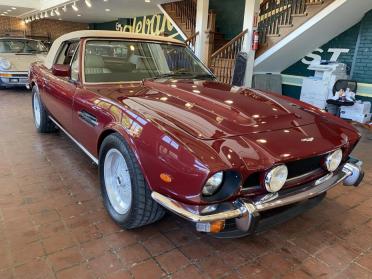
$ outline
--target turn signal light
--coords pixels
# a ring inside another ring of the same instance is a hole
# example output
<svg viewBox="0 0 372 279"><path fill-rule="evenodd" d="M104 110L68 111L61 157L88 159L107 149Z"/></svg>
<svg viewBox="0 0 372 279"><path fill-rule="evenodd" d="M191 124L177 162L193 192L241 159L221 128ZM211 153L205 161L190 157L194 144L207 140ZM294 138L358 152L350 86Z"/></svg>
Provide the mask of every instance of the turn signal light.
<svg viewBox="0 0 372 279"><path fill-rule="evenodd" d="M220 221L215 221L208 223L196 223L196 227L197 231L201 232L218 233L222 231L224 229L225 225L225 221L223 220L218 220Z"/></svg>
<svg viewBox="0 0 372 279"><path fill-rule="evenodd" d="M172 181L172 177L168 174L166 173L161 173L160 176L161 180L165 182L165 183L169 183Z"/></svg>
<svg viewBox="0 0 372 279"><path fill-rule="evenodd" d="M225 221L223 220L219 220L221 221L215 221L211 223L210 224L210 232L212 233L216 233L220 232L224 229L225 225Z"/></svg>
<svg viewBox="0 0 372 279"><path fill-rule="evenodd" d="M0 73L0 77L12 77L12 74L2 73Z"/></svg>

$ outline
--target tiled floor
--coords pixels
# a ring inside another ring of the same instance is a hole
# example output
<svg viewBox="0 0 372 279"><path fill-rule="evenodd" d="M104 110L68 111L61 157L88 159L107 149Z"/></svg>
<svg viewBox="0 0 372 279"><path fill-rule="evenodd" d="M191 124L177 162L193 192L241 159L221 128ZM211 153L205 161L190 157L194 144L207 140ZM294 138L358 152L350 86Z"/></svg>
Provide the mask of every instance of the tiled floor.
<svg viewBox="0 0 372 279"><path fill-rule="evenodd" d="M372 278L372 141L364 137L354 154L365 161L366 177L364 183L357 189L340 186L331 191L326 199L321 205L301 216L260 236L235 240L218 240L195 232L191 225L170 214L159 223L133 231L121 231L110 219L102 206L96 168L78 148L62 134L40 135L36 133L32 121L30 92L21 90L1 90L0 95L0 278L157 278L161 277L182 278Z"/></svg>

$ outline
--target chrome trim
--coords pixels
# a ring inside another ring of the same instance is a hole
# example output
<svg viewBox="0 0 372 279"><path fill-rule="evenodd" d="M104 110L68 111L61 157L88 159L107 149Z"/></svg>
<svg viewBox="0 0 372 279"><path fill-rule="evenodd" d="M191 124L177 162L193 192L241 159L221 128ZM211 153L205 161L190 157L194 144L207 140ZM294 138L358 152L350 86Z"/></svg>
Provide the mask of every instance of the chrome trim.
<svg viewBox="0 0 372 279"><path fill-rule="evenodd" d="M176 214L190 221L197 223L204 223L221 220L231 219L235 218L240 217L249 213L252 208L247 207L243 202L238 201L235 209L217 213L206 215L201 215L192 212L185 206L181 203L167 197L159 193L154 191L151 195L154 200L164 207Z"/></svg>
<svg viewBox="0 0 372 279"><path fill-rule="evenodd" d="M187 205L174 200L154 191L151 195L154 200L167 209L180 216L190 221L197 223L210 222L229 219L239 218L248 215L252 216L256 215L260 212L276 208L295 203L315 197L329 190L353 174L351 170L358 164L353 162L354 163L347 163L337 172L328 174L316 180L306 184L297 190L291 189L276 193L271 193L248 199L239 199L231 203L235 209L229 209L225 211L213 213L208 215L200 215L197 210L193 210L193 206Z"/></svg>
<svg viewBox="0 0 372 279"><path fill-rule="evenodd" d="M256 198L252 201L256 208L258 212L264 211L291 204L317 196L327 191L332 188L352 174L346 167L349 163L347 163L340 172L336 173L328 174L314 181L304 185L305 189L303 188L293 192L281 194L279 193L278 198L262 202L262 200L267 195L261 196Z"/></svg>
<svg viewBox="0 0 372 279"><path fill-rule="evenodd" d="M80 149L93 160L93 162L97 165L99 164L99 160L93 155L81 144L70 134L55 120L50 116L49 115L49 119L65 133Z"/></svg>

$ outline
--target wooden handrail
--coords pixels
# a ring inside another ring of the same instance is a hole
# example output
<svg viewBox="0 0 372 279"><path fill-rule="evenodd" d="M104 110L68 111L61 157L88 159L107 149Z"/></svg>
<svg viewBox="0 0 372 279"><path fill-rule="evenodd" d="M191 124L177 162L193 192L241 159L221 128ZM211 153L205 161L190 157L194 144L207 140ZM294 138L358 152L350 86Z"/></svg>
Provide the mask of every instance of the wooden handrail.
<svg viewBox="0 0 372 279"><path fill-rule="evenodd" d="M230 41L211 55L209 61L209 65L211 69L214 73L217 78L222 82L230 84L232 80L236 57L242 49L243 44L244 40L244 36L247 34L248 30L244 30Z"/></svg>
<svg viewBox="0 0 372 279"><path fill-rule="evenodd" d="M301 15L306 14L307 6L313 4L321 4L325 0L264 0L260 6L260 14L258 26L258 29L260 37L260 45L265 45L267 41L267 36L279 36L281 26L291 26L295 15Z"/></svg>
<svg viewBox="0 0 372 279"><path fill-rule="evenodd" d="M185 44L189 46L191 45L195 45L196 38L199 34L199 32L197 32L187 38L185 41Z"/></svg>
<svg viewBox="0 0 372 279"><path fill-rule="evenodd" d="M231 40L219 49L212 54L211 57L212 59L216 57L221 53L223 52L231 46L237 41L245 35L248 31L248 29L246 29L236 36Z"/></svg>

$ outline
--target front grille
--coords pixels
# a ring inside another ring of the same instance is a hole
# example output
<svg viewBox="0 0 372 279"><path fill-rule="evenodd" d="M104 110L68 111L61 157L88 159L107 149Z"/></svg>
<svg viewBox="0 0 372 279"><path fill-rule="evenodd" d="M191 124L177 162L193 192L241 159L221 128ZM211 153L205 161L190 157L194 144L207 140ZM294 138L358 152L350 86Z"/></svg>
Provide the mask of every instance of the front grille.
<svg viewBox="0 0 372 279"><path fill-rule="evenodd" d="M12 77L15 78L28 78L28 74L12 74Z"/></svg>
<svg viewBox="0 0 372 279"><path fill-rule="evenodd" d="M324 155L320 156L318 156L304 159L290 162L286 163L286 164L288 168L288 179L294 178L317 170L321 168L322 162L324 159Z"/></svg>
<svg viewBox="0 0 372 279"><path fill-rule="evenodd" d="M299 160L286 163L288 170L288 180L289 180L319 171L321 173L322 162L323 162L325 155L320 155L322 156L318 156ZM259 191L261 182L261 174L264 175L264 173L256 172L247 177L243 185L243 189L244 189L246 193L253 193Z"/></svg>

